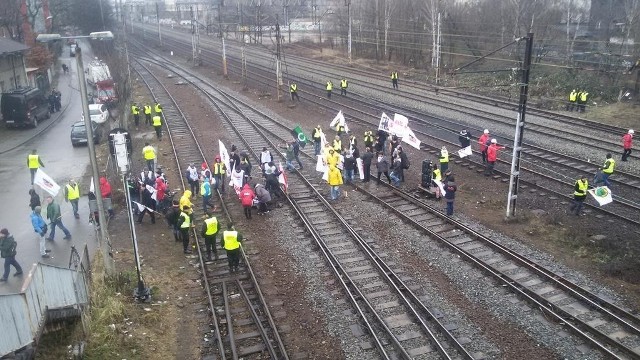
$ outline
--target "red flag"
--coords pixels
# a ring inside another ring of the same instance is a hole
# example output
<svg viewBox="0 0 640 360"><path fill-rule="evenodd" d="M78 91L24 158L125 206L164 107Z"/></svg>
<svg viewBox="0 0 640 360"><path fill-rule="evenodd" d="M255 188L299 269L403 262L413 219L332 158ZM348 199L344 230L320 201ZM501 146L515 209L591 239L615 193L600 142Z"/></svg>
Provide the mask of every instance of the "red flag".
<svg viewBox="0 0 640 360"><path fill-rule="evenodd" d="M279 177L278 178L279 183L283 185L283 190L286 194L288 186L286 173L285 172L282 166L281 162L279 162L278 165L278 169L280 173Z"/></svg>

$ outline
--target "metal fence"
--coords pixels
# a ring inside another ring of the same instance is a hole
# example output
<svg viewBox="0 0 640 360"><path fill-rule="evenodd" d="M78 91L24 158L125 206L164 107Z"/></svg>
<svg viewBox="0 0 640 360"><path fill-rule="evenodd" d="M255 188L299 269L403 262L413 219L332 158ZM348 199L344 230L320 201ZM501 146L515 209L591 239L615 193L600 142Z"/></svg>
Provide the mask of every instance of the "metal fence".
<svg viewBox="0 0 640 360"><path fill-rule="evenodd" d="M20 293L14 294L0 295L0 324L2 324L2 336L0 336L0 357L16 352L37 342L44 329L47 322L72 317L79 317L89 301L89 257L87 245L80 256L80 265L75 269L71 269L39 263L33 266L26 278Z"/></svg>

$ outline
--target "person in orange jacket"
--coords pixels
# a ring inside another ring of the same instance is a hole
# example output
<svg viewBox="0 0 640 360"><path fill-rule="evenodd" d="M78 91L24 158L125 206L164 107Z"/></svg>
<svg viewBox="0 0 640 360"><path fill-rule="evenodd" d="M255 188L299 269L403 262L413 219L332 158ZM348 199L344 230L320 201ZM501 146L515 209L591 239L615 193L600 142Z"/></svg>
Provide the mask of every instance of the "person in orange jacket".
<svg viewBox="0 0 640 360"><path fill-rule="evenodd" d="M251 219L251 209L253 205L253 201L256 196L254 191L248 183L246 183L241 190L239 196L242 205L244 209L244 213L247 219Z"/></svg>
<svg viewBox="0 0 640 360"><path fill-rule="evenodd" d="M634 133L634 129L630 129L627 134L626 134L622 137L623 143L623 149L622 158L621 160L626 162L632 151L632 141Z"/></svg>
<svg viewBox="0 0 640 360"><path fill-rule="evenodd" d="M497 160L497 156L498 150L505 149L505 147L497 145L497 139L491 139L490 144L487 148L486 152L487 154L487 164L485 172L485 176L489 176L493 175L494 166Z"/></svg>

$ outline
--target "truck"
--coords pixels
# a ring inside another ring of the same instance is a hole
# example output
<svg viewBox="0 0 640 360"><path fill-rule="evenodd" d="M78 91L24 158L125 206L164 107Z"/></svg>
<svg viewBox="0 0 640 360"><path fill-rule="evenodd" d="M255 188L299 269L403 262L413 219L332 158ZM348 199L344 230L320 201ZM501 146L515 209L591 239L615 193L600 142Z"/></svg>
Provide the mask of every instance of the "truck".
<svg viewBox="0 0 640 360"><path fill-rule="evenodd" d="M96 58L95 60L91 61L87 69L87 83L94 89L93 100L95 103L106 104L111 104L117 101L117 97L115 89L115 84L112 78L107 64Z"/></svg>

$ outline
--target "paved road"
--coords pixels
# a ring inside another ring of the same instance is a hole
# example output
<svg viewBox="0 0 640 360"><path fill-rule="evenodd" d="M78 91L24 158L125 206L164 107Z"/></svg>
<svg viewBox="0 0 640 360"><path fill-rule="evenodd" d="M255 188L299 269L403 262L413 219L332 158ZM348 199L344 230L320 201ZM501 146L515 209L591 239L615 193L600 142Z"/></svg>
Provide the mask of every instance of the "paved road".
<svg viewBox="0 0 640 360"><path fill-rule="evenodd" d="M8 228L18 242L17 259L26 273L39 261L46 263L64 267L68 266L71 244L75 245L80 252L87 243L92 254L98 244L92 224L88 224L88 201L85 190L80 201L80 220L74 219L71 204L65 203L62 190L55 199L61 206L63 222L72 234L72 240L63 240L64 233L57 229L55 242L47 241L47 248L52 250L50 259L41 259L39 252L38 239L31 225L29 216L31 212L29 205L30 173L26 166L26 158L31 149L37 149L45 166L44 171L62 186L71 178L76 179L81 185L81 189L88 189L89 177L83 178L89 164L88 148L84 146L75 148L70 143L70 126L81 119L82 107L78 86L75 58L69 57L68 52L63 52L61 60L71 68L71 74L60 75L58 89L62 93L63 111L52 114L52 118L43 122L37 129L27 130L10 130L0 129L0 185L0 224L0 228ZM19 292L22 285L22 278L10 275L7 283L0 284L0 294ZM36 190L43 201L43 215L46 220L46 207L43 199L48 195L36 186ZM41 127L49 125L49 122L56 122L46 130L34 137ZM91 59L90 53L86 51L84 59ZM16 149L6 152L2 151L19 145ZM84 44L83 50L90 47ZM12 267L11 274L15 271Z"/></svg>

